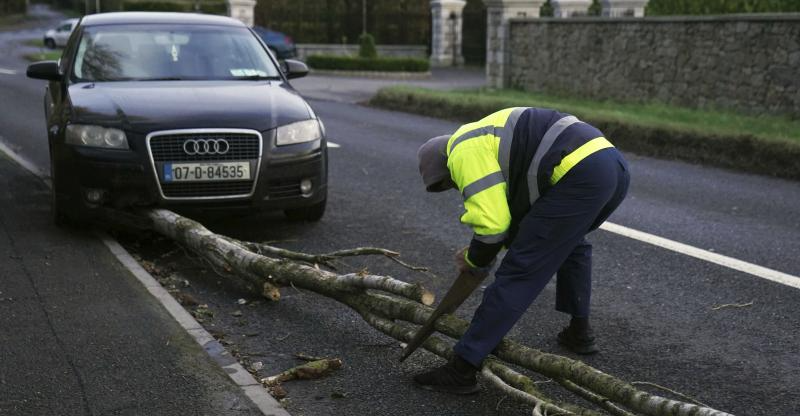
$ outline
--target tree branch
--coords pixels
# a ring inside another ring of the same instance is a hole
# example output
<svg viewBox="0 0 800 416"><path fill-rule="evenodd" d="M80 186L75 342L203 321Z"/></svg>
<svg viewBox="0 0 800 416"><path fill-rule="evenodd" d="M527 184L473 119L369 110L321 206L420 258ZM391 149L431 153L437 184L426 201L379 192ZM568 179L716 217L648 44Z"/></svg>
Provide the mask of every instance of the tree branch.
<svg viewBox="0 0 800 416"><path fill-rule="evenodd" d="M276 259L257 254L247 248L245 244L213 233L200 224L167 210L155 209L146 212L156 231L188 247L215 265L231 272L260 289L265 282L305 289L336 300L356 310L370 325L396 339L408 342L417 330L401 324L397 320L418 324L425 323L433 309L422 304L424 296L416 286L384 276L358 275L341 275L286 259ZM550 378L569 381L592 393L624 406L633 411L649 416L732 416L727 413L706 407L668 399L639 390L632 385L578 361L536 350L505 338L495 350L498 359L536 372ZM454 338L460 338L469 324L453 315L444 315L434 324L437 331ZM443 357L449 357L452 353L450 346L438 338L432 336L423 344L424 348ZM533 390L525 387L526 382L519 382L519 377L530 380L521 375L504 379L505 383L529 395ZM560 404L559 408L581 415L588 416L597 413L574 405ZM512 370L502 370L489 361L491 372L501 378Z"/></svg>

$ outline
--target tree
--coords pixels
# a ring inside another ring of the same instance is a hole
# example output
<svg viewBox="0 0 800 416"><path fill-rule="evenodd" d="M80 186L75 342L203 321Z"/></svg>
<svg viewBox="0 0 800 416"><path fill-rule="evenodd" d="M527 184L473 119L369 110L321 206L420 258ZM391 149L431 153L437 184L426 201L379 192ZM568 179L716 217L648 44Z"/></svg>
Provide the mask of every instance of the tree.
<svg viewBox="0 0 800 416"><path fill-rule="evenodd" d="M155 209L144 212L152 229L200 255L216 269L223 270L255 292L271 299L279 299L278 286L290 286L308 290L335 300L357 311L367 323L379 331L400 341L408 342L416 332L415 326L424 323L432 312L433 294L419 285L400 281L389 277L363 273L339 274L323 269L335 258L354 255L381 254L410 267L398 259L398 254L379 248L362 248L317 255L295 252L263 244L241 241L213 233L199 223L167 210ZM495 357L485 361L481 374L491 385L517 400L531 405L534 415L563 415L600 416L602 411L615 416L732 416L727 413L696 404L672 400L642 391L632 385L578 361L534 349L505 338L495 350ZM558 402L539 391L529 377L508 366L513 365L550 377L569 391L597 406L598 410L566 402ZM469 323L452 315L445 315L436 321L436 330L448 337L459 338L467 328ZM441 357L449 358L452 354L450 344L439 337L431 336L422 347Z"/></svg>

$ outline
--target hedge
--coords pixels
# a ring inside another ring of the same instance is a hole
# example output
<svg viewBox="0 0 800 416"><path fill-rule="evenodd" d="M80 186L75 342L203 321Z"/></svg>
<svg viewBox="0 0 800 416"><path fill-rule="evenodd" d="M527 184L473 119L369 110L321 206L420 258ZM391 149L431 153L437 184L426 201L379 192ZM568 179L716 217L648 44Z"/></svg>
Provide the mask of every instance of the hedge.
<svg viewBox="0 0 800 416"><path fill-rule="evenodd" d="M364 5L361 0L263 0L257 2L254 15L256 24L291 35L296 43L314 43L331 44L356 43L361 33L365 31L373 35L378 44L420 45L429 43L431 34L431 15L429 0L367 0ZM366 16L362 15L362 6L366 6ZM366 17L366 28L362 26L364 17ZM487 20L484 13L483 21Z"/></svg>
<svg viewBox="0 0 800 416"><path fill-rule="evenodd" d="M127 0L122 3L122 11L147 11L170 12L196 12L212 14L227 14L227 4L223 1L202 1L198 3L199 10L195 10L195 3L192 1L169 1L147 0Z"/></svg>
<svg viewBox="0 0 800 416"><path fill-rule="evenodd" d="M605 133L615 145L621 149L640 155L666 159L672 159L795 180L800 180L800 143L780 140L770 140L748 135L724 135L634 124L618 120L582 115L582 119L592 124ZM519 105L501 100L472 99L455 99L436 93L419 92L412 89L396 88L383 88L368 103L377 107L463 122L478 120L500 109Z"/></svg>
<svg viewBox="0 0 800 416"><path fill-rule="evenodd" d="M369 71L394 72L427 72L430 68L428 60L413 58L398 58L380 57L371 59L358 57L327 55L312 55L307 58L307 63L312 69L328 70Z"/></svg>
<svg viewBox="0 0 800 416"><path fill-rule="evenodd" d="M740 13L765 13L800 12L800 1L796 0L650 0L645 11L649 15L694 15Z"/></svg>
<svg viewBox="0 0 800 416"><path fill-rule="evenodd" d="M26 0L0 0L0 16L4 16L13 14L26 13Z"/></svg>

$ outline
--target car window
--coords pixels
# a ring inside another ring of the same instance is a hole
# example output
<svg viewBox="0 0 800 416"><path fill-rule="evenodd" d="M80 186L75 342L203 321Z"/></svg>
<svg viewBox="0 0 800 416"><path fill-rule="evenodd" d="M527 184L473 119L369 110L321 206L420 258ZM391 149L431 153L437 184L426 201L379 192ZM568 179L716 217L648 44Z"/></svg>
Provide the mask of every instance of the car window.
<svg viewBox="0 0 800 416"><path fill-rule="evenodd" d="M70 36L68 40L65 48L63 52L59 61L60 71L62 74L66 74L71 65L72 61L71 60L76 47L76 37L79 36L78 31L73 31Z"/></svg>
<svg viewBox="0 0 800 416"><path fill-rule="evenodd" d="M63 24L57 28L57 31L70 31L72 28L72 24L70 23L65 23L67 24Z"/></svg>
<svg viewBox="0 0 800 416"><path fill-rule="evenodd" d="M248 78L279 78L279 71L254 35L246 28L236 27L189 25L116 25L85 28L78 46L72 73L73 81L121 81L136 80L140 81L170 79L191 80L222 80Z"/></svg>

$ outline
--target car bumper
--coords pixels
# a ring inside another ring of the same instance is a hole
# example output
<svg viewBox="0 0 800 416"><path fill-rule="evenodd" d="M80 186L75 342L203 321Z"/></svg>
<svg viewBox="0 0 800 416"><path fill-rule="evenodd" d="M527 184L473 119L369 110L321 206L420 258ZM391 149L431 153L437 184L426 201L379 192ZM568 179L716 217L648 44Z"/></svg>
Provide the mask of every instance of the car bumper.
<svg viewBox="0 0 800 416"><path fill-rule="evenodd" d="M275 148L267 137L263 140L264 146L251 195L245 197L189 198L172 199L165 197L159 185L157 175L143 139L137 141L130 135L132 149L124 151L99 149L78 146L62 145L56 154L60 196L67 200L71 208L82 210L104 207L120 209L152 207L175 209L210 210L242 209L265 210L281 210L305 207L322 202L327 196L327 153L324 141ZM312 190L304 195L299 188L302 180L311 180ZM93 192L102 196L95 201L89 196Z"/></svg>

